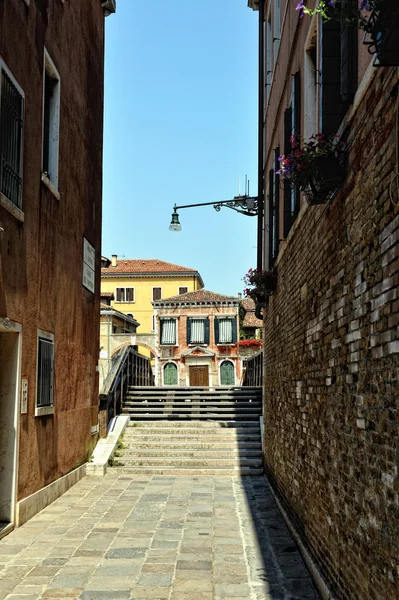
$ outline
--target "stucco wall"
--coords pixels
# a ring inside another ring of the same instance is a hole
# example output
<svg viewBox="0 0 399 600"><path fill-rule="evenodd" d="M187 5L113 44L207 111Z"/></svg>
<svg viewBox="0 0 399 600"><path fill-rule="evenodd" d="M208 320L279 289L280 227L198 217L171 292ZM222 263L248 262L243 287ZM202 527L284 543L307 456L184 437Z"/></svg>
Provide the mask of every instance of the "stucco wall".
<svg viewBox="0 0 399 600"><path fill-rule="evenodd" d="M29 381L28 413L20 416L20 441L18 497L23 498L84 462L89 455L95 439L91 434L91 425L97 424L98 384L96 368L98 358L102 173L103 77L104 18L101 3L97 0L64 3L47 0L31 1L29 7L22 1L4 0L0 5L0 55L25 93L25 112L23 170L23 223L0 206L0 222L4 230L0 240L0 315L22 324L21 375ZM41 182L43 73L44 45L48 51L61 77L61 94L59 148L59 200ZM37 328L55 334L55 415L35 417L37 342ZM82 287L83 236L96 248L96 296Z"/></svg>

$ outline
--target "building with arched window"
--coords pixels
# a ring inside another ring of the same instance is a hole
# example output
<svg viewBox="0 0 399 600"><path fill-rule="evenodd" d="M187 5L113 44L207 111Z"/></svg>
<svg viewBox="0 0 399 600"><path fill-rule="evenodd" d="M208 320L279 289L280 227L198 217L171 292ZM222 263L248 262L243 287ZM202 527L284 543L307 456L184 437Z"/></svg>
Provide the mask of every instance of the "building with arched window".
<svg viewBox="0 0 399 600"><path fill-rule="evenodd" d="M158 354L155 367L156 385L164 385L212 387L222 385L239 385L241 378L241 361L239 357L237 345L239 324L238 320L239 298L219 294L203 289L153 302L156 325L156 335Z"/></svg>

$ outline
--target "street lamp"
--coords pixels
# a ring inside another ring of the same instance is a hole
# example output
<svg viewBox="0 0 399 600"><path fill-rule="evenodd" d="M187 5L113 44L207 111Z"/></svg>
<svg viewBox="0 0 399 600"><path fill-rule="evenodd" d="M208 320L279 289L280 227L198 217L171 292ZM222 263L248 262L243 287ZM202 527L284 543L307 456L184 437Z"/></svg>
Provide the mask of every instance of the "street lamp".
<svg viewBox="0 0 399 600"><path fill-rule="evenodd" d="M231 200L226 200L214 202L194 204L178 206L175 204L173 208L172 219L169 228L170 231L181 231L181 225L179 221L179 215L177 211L181 209L202 206L206 206L213 205L214 208L218 213L222 207L227 207L247 216L254 216L258 215L258 197L249 196L245 194L236 196Z"/></svg>

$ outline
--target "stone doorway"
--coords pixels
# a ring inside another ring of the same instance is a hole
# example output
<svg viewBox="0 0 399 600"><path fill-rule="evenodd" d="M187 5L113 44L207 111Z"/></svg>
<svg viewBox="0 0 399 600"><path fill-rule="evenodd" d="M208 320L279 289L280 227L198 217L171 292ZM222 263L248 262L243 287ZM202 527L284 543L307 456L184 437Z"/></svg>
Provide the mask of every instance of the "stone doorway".
<svg viewBox="0 0 399 600"><path fill-rule="evenodd" d="M16 489L17 457L18 409L19 389L19 355L20 333L13 331L6 331L0 327L0 538L15 520Z"/></svg>
<svg viewBox="0 0 399 600"><path fill-rule="evenodd" d="M209 370L207 366L191 366L189 369L189 377L190 387L197 386L209 386Z"/></svg>

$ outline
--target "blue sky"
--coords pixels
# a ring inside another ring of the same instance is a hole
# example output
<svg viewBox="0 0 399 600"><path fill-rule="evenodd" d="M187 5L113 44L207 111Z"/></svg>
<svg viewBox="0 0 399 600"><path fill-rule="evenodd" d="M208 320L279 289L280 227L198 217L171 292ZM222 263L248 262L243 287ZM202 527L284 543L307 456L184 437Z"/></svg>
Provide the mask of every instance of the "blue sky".
<svg viewBox="0 0 399 600"><path fill-rule="evenodd" d="M203 277L206 288L219 293L236 295L243 287L242 277L249 268L256 266L256 218L244 216L224 207L218 214L212 206L187 209L180 211L181 233L168 231L173 206L230 199L238 193L238 177L243 194L245 173L250 181L250 193L257 194L257 13L247 8L247 0L201 0L197 2L154 0L147 2L132 0L117 0L117 13L106 19L103 226L103 255L116 254L130 258L155 258L197 269Z"/></svg>

